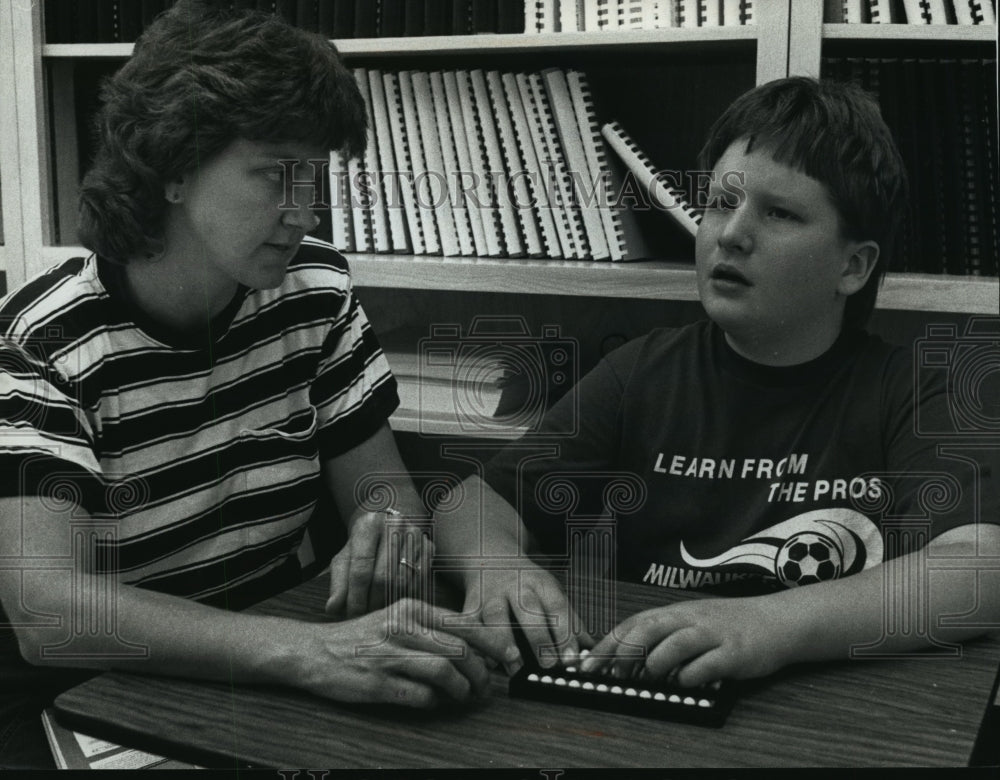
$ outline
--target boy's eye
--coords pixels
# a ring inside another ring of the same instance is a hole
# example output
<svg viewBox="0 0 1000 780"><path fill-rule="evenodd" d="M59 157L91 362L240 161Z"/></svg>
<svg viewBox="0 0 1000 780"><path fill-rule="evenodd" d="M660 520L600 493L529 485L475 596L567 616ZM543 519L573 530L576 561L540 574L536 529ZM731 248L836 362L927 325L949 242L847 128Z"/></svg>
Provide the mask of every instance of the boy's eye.
<svg viewBox="0 0 1000 780"><path fill-rule="evenodd" d="M799 218L795 214L785 209L777 207L771 207L768 212L768 215L780 220L796 220Z"/></svg>
<svg viewBox="0 0 1000 780"><path fill-rule="evenodd" d="M272 183L279 183L282 181L283 171L280 167L275 167L273 168L267 168L260 171L263 176Z"/></svg>

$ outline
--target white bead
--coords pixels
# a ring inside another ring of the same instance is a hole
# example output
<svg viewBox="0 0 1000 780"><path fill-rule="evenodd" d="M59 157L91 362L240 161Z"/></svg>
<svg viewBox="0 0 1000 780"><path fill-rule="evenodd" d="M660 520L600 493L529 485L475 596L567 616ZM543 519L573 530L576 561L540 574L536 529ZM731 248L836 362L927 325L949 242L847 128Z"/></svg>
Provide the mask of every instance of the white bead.
<svg viewBox="0 0 1000 780"><path fill-rule="evenodd" d="M710 700L703 698L698 701L698 706L701 707L707 708L712 706Z"/></svg>
<svg viewBox="0 0 1000 780"><path fill-rule="evenodd" d="M652 695L650 691L647 690L643 690L639 692L639 697L644 699L648 699L652 698Z"/></svg>
<svg viewBox="0 0 1000 780"><path fill-rule="evenodd" d="M537 682L539 681L539 677L536 673L532 673L528 675L527 679L532 682Z"/></svg>
<svg viewBox="0 0 1000 780"><path fill-rule="evenodd" d="M688 696L683 699L683 703L686 705L696 705L696 701L693 697L689 696Z"/></svg>
<svg viewBox="0 0 1000 780"><path fill-rule="evenodd" d="M636 689L630 687L630 688L626 689L625 691L625 695L633 697L637 695L637 693Z"/></svg>
<svg viewBox="0 0 1000 780"><path fill-rule="evenodd" d="M671 694L669 698L669 701L676 704L681 702L681 699L679 695L675 694Z"/></svg>
<svg viewBox="0 0 1000 780"><path fill-rule="evenodd" d="M567 684L565 679L561 677L555 679L555 684L558 686L564 686Z"/></svg>
<svg viewBox="0 0 1000 780"><path fill-rule="evenodd" d="M615 685L610 688L611 693L617 694L621 694L623 691L621 687L619 686Z"/></svg>
<svg viewBox="0 0 1000 780"><path fill-rule="evenodd" d="M667 698L665 694L661 692L658 692L654 694L654 700L659 701L666 701Z"/></svg>
<svg viewBox="0 0 1000 780"><path fill-rule="evenodd" d="M569 687L578 688L582 685L581 684L579 680L573 679L568 682Z"/></svg>
<svg viewBox="0 0 1000 780"><path fill-rule="evenodd" d="M543 675L541 678L541 682L544 683L549 684L547 683L552 683L552 677L548 675Z"/></svg>
<svg viewBox="0 0 1000 780"><path fill-rule="evenodd" d="M596 689L600 692L608 692L609 690L609 686L603 683L599 683L596 687Z"/></svg>
<svg viewBox="0 0 1000 780"><path fill-rule="evenodd" d="M582 688L585 690L594 690L595 688L594 684L591 682L587 681L582 684Z"/></svg>

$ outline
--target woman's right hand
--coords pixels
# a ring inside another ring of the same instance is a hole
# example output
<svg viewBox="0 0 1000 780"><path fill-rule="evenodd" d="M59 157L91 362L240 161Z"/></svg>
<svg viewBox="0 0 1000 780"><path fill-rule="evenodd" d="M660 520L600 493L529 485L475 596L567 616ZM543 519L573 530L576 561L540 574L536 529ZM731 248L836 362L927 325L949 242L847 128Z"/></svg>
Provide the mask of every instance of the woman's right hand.
<svg viewBox="0 0 1000 780"><path fill-rule="evenodd" d="M297 624L309 636L294 640L299 666L290 670L293 685L328 698L352 702L390 703L419 708L430 707L445 701L463 702L484 695L489 685L489 670L485 658L499 658L505 650L504 640L499 634L453 624L456 614L415 599L401 599L378 611L353 619L335 623Z"/></svg>

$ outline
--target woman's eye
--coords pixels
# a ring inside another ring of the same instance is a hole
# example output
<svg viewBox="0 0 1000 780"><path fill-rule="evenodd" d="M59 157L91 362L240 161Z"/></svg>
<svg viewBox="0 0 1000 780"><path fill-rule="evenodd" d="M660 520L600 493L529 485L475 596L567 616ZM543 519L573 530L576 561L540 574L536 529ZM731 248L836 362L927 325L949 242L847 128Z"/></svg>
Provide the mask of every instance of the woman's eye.
<svg viewBox="0 0 1000 780"><path fill-rule="evenodd" d="M262 173L268 180L274 183L281 183L283 170L279 168L269 168L263 170Z"/></svg>

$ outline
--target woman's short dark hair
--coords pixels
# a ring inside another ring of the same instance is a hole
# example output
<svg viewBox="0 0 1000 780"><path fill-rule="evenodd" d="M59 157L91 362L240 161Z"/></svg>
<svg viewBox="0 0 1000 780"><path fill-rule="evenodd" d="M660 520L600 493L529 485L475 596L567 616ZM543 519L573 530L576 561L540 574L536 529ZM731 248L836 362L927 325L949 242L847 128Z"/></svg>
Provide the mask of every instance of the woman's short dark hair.
<svg viewBox="0 0 1000 780"><path fill-rule="evenodd" d="M751 90L734 101L712 127L698 163L705 170L711 170L732 143L742 138L748 139L748 151L757 146L767 149L775 160L805 173L825 185L839 214L842 232L851 240L874 240L880 247L878 262L865 286L846 300L843 329L864 328L874 308L879 285L897 250L907 203L907 178L902 158L873 98L857 85L800 77L775 80Z"/></svg>
<svg viewBox="0 0 1000 780"><path fill-rule="evenodd" d="M367 120L363 100L351 72L344 66L334 45L320 35L295 28L271 13L229 11L204 0L181 0L149 25L136 43L133 56L101 86L101 106L95 119L96 149L94 161L80 188L80 235L84 245L106 259L121 262L163 251L165 185L211 159L238 139L259 142L295 142L360 156L366 143Z"/></svg>

